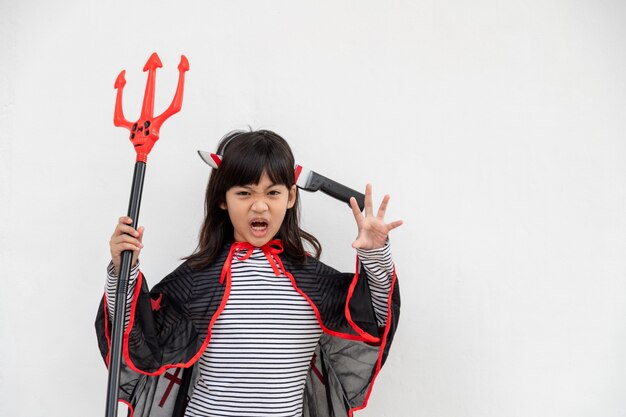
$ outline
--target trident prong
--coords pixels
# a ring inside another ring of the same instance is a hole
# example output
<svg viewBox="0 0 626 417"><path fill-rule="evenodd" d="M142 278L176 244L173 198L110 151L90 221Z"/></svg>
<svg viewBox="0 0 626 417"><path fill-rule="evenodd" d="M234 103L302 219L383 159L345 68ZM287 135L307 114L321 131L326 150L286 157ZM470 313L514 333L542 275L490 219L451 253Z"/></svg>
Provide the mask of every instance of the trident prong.
<svg viewBox="0 0 626 417"><path fill-rule="evenodd" d="M155 87L156 75L156 68L162 68L162 64L156 52L150 56L143 69L143 72L148 71L148 75L141 114L141 119L147 120L153 118L154 110Z"/></svg>
<svg viewBox="0 0 626 417"><path fill-rule="evenodd" d="M162 68L162 63L157 54L153 53L145 64L143 71L148 71L148 75L140 118L134 124L124 118L122 106L122 94L126 82L124 77L125 71L121 72L116 79L115 86L117 93L114 117L114 125L130 129L130 139L135 147L137 154L137 161L147 162L147 156L155 143L159 138L159 130L164 121L181 109L183 96L185 72L189 70L189 64L187 59L183 54L178 66L179 76L177 88L172 103L161 115L154 117L154 107L156 72L157 68Z"/></svg>
<svg viewBox="0 0 626 417"><path fill-rule="evenodd" d="M155 118L155 124L160 125L172 115L176 113L180 110L182 106L182 102L184 86L184 76L185 72L189 70L189 63L186 57L182 54L178 67L179 75L178 83L175 95L169 107L160 115Z"/></svg>
<svg viewBox="0 0 626 417"><path fill-rule="evenodd" d="M123 90L126 83L125 76L125 70L122 70L116 79L114 86L117 91L115 107L114 116L114 125L120 127L124 127L130 130L132 123L125 118L123 112L122 104L122 100Z"/></svg>

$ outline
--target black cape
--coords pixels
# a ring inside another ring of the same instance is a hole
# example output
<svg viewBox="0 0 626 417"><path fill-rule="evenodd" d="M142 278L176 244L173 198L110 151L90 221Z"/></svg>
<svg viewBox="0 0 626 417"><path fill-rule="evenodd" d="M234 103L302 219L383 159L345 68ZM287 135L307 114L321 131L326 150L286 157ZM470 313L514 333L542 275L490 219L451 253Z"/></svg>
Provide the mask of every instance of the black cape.
<svg viewBox="0 0 626 417"><path fill-rule="evenodd" d="M182 417L192 392L197 373L193 366L203 353L210 340L212 326L225 306L230 292L229 266L236 244L226 247L214 263L200 270L193 270L186 261L149 291L144 277L140 271L131 307L130 322L124 334L122 368L120 379L119 400L128 404L131 417ZM366 406L375 378L386 359L398 324L400 305L399 287L394 273L388 304L388 318L385 327L378 328L371 302L366 272L357 260L357 273L341 273L310 257L301 265L272 247L263 247L271 252L277 263L299 293L305 297L314 310L323 332L312 359L305 386L302 417L345 417ZM100 351L108 366L111 324L103 296L95 323Z"/></svg>

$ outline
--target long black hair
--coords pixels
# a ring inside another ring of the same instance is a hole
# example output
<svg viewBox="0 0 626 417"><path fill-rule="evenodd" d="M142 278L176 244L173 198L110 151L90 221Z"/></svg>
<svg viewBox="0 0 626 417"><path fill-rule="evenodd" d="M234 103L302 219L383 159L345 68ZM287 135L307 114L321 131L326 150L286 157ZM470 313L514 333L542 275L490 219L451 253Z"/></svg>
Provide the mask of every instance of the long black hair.
<svg viewBox="0 0 626 417"><path fill-rule="evenodd" d="M203 268L215 260L226 244L234 239L234 229L227 212L219 206L226 201L226 192L232 187L258 183L264 172L275 183L291 188L295 183L294 169L295 163L293 154L287 142L274 132L266 130L256 131L232 131L221 139L216 153L223 156L219 169L213 169L207 186L205 200L205 219L201 228L198 245L194 253L186 258L193 268ZM296 187L296 201L293 207L287 210L282 224L275 238L281 240L286 254L299 262L304 262L307 255L303 243L307 242L312 250L311 255L319 259L321 252L321 245L315 237L301 229L299 225L299 195Z"/></svg>

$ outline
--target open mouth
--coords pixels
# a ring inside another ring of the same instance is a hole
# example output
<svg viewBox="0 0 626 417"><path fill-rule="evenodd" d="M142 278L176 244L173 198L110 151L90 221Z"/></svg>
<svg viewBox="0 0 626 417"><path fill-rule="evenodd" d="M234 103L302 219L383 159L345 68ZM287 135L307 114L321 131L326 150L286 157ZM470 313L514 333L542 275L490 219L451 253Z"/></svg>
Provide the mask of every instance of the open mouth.
<svg viewBox="0 0 626 417"><path fill-rule="evenodd" d="M250 224L251 229L254 235L257 236L261 236L265 234L268 228L268 222L264 220L253 220Z"/></svg>

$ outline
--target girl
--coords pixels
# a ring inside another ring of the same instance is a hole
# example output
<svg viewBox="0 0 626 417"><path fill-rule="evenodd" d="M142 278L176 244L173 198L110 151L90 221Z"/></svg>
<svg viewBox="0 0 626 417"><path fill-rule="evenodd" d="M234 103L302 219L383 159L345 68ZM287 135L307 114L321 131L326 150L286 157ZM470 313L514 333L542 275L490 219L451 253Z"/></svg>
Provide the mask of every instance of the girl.
<svg viewBox="0 0 626 417"><path fill-rule="evenodd" d="M123 365L120 387L120 400L126 402L133 416L235 416L240 417L347 416L366 405L374 380L387 355L397 325L400 302L388 241L388 232L401 225L401 220L386 224L383 217L390 197L385 196L376 215L372 211L371 185L366 186L365 215L361 213L353 197L351 204L359 234L352 245L357 251L357 271L353 274L340 273L320 262L321 246L317 239L299 228L299 203L292 152L285 140L271 131L232 132L221 140L217 151L222 157L221 165L211 173L206 192L205 216L198 247L178 268L149 291L138 262L144 228L133 229L129 218L121 217L110 241L111 256L105 293L96 323L101 352L107 362L109 349L109 330L115 302L115 286L122 250L133 250L133 267L129 281L126 327L123 344Z"/></svg>

